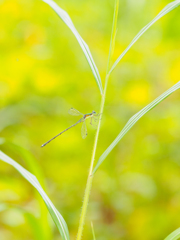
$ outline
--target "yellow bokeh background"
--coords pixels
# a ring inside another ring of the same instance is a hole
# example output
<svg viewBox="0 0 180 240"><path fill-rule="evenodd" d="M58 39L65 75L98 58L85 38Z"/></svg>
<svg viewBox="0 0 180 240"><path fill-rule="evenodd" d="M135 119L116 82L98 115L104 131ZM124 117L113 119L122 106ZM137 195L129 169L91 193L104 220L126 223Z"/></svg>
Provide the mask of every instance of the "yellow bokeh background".
<svg viewBox="0 0 180 240"><path fill-rule="evenodd" d="M95 129L88 123L88 136L84 141L81 137L81 126L71 129L45 147L39 148L43 143L77 121L78 117L68 116L68 109L73 107L84 113L99 111L100 93L88 64L73 34L49 6L40 0L0 0L0 131L0 149L31 172L35 174L50 198L67 222L71 239L76 239L77 231L95 133ZM95 175L82 239L93 240L91 227L92 220L97 239L126 240L160 240L179 227L180 203L180 124L179 91L177 91L142 118L128 133L113 150L101 166ZM155 23L136 43L114 70L109 80L105 106L97 150L96 161L119 133L131 116L137 112L173 85L180 80L180 27L179 14L179 7ZM39 195L27 181L10 166L0 161L0 240L60 240L60 235ZM57 4L67 11L80 34L87 43L98 68L104 85L113 13L114 1L108 0L85 1L81 0L56 0ZM120 0L115 50L113 56L113 62L117 59L141 28L154 18L169 1L165 0L152 1L136 0Z"/></svg>

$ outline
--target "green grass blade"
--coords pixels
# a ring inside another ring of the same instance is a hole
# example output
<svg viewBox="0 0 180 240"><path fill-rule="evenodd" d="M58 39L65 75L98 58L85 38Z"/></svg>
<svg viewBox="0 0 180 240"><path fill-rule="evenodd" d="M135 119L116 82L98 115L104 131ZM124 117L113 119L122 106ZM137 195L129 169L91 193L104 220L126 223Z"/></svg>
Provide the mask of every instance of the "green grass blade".
<svg viewBox="0 0 180 240"><path fill-rule="evenodd" d="M94 229L92 221L91 223L92 232L93 236L93 240L96 240Z"/></svg>
<svg viewBox="0 0 180 240"><path fill-rule="evenodd" d="M49 5L57 14L62 20L69 28L72 32L76 38L79 44L82 49L87 60L89 64L95 79L101 93L101 94L103 93L103 89L101 80L98 69L96 66L90 51L88 46L84 40L82 38L75 27L70 17L67 13L66 11L65 11L57 5L54 1L50 0L41 0L43 1Z"/></svg>
<svg viewBox="0 0 180 240"><path fill-rule="evenodd" d="M55 207L46 194L35 176L28 171L19 164L5 154L1 151L0 152L0 159L5 162L9 164L15 168L31 185L35 187L43 199L59 231L61 235L63 240L70 240L68 228L66 223L62 216Z"/></svg>
<svg viewBox="0 0 180 240"><path fill-rule="evenodd" d="M38 163L37 159L27 150L23 148L22 147L8 141L5 141L5 139L0 138L0 145L3 144L5 145L5 149L7 149L10 151L12 151L19 155L23 160L27 166L30 171L37 177L43 189L46 191L44 177L43 173L39 164ZM48 240L52 239L52 233L51 228L49 224L48 217L48 210L44 204L42 204L42 200L43 201L41 197L37 191L37 199L39 203L40 211L39 225L43 226L42 227L42 232L44 235L45 236L41 238L44 240Z"/></svg>
<svg viewBox="0 0 180 240"><path fill-rule="evenodd" d="M113 65L109 72L109 74L112 72L119 62L125 55L134 44L148 29L157 21L165 15L180 5L180 0L176 0L172 2L167 5L166 6L155 18L144 27L140 30L140 31L135 37L129 45L118 58Z"/></svg>
<svg viewBox="0 0 180 240"><path fill-rule="evenodd" d="M175 91L179 89L180 87L180 80L179 82L165 92L141 110L132 117L129 120L125 126L114 141L112 143L105 151L100 157L93 171L93 175L94 174L101 164L112 150L119 142L125 135L134 125L134 124L148 112L156 106L162 101Z"/></svg>
<svg viewBox="0 0 180 240"><path fill-rule="evenodd" d="M118 14L119 4L119 0L115 0L115 4L114 13L113 20L112 29L111 36L110 45L108 58L106 74L108 74L108 73L110 69L110 65L114 51L115 46L115 42L117 29L117 22ZM106 83L105 81L105 88L107 84ZM107 80L108 82L108 77Z"/></svg>
<svg viewBox="0 0 180 240"><path fill-rule="evenodd" d="M163 240L176 240L180 238L180 228L178 228L178 229L174 231Z"/></svg>

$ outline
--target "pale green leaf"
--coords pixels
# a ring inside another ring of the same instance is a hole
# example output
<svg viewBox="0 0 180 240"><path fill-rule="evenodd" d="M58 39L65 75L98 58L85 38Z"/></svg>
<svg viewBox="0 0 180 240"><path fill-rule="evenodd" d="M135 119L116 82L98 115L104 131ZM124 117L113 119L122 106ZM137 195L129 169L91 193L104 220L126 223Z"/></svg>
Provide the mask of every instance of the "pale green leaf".
<svg viewBox="0 0 180 240"><path fill-rule="evenodd" d="M43 173L40 166L34 156L27 150L17 145L2 138L0 138L0 145L2 144L6 145L4 147L10 151L12 151L19 155L21 157L28 167L29 170L37 177L39 182L40 182L42 188L46 191L45 185L45 181ZM50 224L49 226L48 215L48 210L46 206L47 205L42 204L43 199L41 197L37 191L37 199L39 202L40 212L39 225L41 225L42 231L42 232L44 235L43 240L47 240L52 239L52 232Z"/></svg>
<svg viewBox="0 0 180 240"><path fill-rule="evenodd" d="M9 164L15 168L31 185L35 187L43 199L48 209L50 214L56 225L61 235L63 240L70 240L68 228L66 223L62 216L58 211L50 200L46 193L44 191L40 184L35 176L28 171L19 164L5 154L1 151L0 152L0 159L5 162Z"/></svg>
<svg viewBox="0 0 180 240"><path fill-rule="evenodd" d="M148 29L157 21L165 15L180 5L180 0L176 0L172 2L167 5L163 9L155 18L144 27L140 30L140 31L135 37L129 45L118 58L115 62L111 68L109 72L109 74L112 72L119 62L125 55L134 44Z"/></svg>
<svg viewBox="0 0 180 240"><path fill-rule="evenodd" d="M141 110L132 117L129 120L125 126L116 138L112 143L105 151L100 157L93 171L93 175L94 174L101 164L112 150L119 142L125 135L134 125L134 124L148 112L156 106L162 101L175 91L179 89L180 87L180 80L179 82L165 92Z"/></svg>
<svg viewBox="0 0 180 240"><path fill-rule="evenodd" d="M103 92L103 89L101 79L99 73L98 68L97 68L90 51L88 46L84 40L82 38L75 27L68 13L61 8L52 0L41 0L43 1L49 5L57 14L62 20L69 28L72 32L76 38L79 44L82 49L87 60L89 64L96 81L97 84L102 95Z"/></svg>
<svg viewBox="0 0 180 240"><path fill-rule="evenodd" d="M179 228L174 231L163 240L175 240L180 239L180 228Z"/></svg>
<svg viewBox="0 0 180 240"><path fill-rule="evenodd" d="M93 236L93 240L96 240L95 233L92 221L91 223L92 232Z"/></svg>

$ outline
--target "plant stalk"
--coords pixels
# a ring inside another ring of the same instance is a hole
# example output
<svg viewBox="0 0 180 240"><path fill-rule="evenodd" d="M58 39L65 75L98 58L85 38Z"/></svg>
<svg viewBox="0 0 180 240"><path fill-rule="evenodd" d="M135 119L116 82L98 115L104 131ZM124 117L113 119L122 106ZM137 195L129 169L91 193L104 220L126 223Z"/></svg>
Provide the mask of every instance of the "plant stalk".
<svg viewBox="0 0 180 240"><path fill-rule="evenodd" d="M109 52L107 66L105 81L104 91L101 98L100 110L99 112L101 117L99 118L98 123L97 129L95 137L93 149L90 166L89 173L85 190L84 198L82 208L79 225L77 236L77 240L81 240L83 230L84 220L85 222L85 217L87 210L92 183L93 178L92 171L93 173L93 168L96 152L98 140L100 129L101 124L101 120L103 113L105 101L106 94L109 76L109 74L111 59L112 57L115 44L116 29L118 12L119 2L119 0L115 0L114 14L112 28L111 38Z"/></svg>

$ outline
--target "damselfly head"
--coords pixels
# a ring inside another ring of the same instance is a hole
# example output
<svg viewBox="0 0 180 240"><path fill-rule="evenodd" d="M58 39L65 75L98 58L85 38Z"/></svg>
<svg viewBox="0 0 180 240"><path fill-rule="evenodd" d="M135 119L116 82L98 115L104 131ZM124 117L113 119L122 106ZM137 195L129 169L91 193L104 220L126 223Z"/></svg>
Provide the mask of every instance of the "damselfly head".
<svg viewBox="0 0 180 240"><path fill-rule="evenodd" d="M96 114L96 112L94 111L91 112L94 114Z"/></svg>

